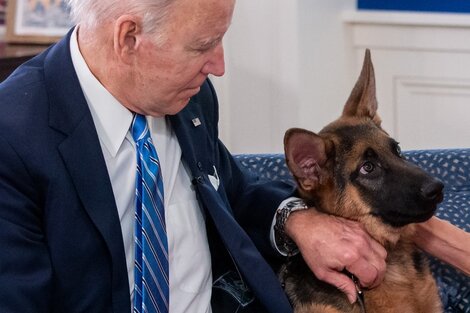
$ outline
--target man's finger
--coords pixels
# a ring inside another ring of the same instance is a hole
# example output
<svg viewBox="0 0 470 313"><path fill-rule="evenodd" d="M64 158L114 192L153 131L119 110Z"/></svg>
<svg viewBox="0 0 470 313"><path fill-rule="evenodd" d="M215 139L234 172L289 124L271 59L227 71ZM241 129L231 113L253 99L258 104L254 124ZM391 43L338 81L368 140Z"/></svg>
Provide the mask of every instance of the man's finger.
<svg viewBox="0 0 470 313"><path fill-rule="evenodd" d="M387 251L381 244L376 241L372 239L371 242L371 247L374 252L375 250L375 252L379 257L380 258L384 260L387 258Z"/></svg>
<svg viewBox="0 0 470 313"><path fill-rule="evenodd" d="M376 273L375 281L371 282L368 287L373 288L378 286L382 282L386 272L386 264L387 252L379 243L374 240L371 240L372 253L367 260L371 267Z"/></svg>
<svg viewBox="0 0 470 313"><path fill-rule="evenodd" d="M348 299L351 304L356 302L357 298L357 292L356 287L353 281L348 277L344 274L334 271L330 271L320 280L322 280L336 287L340 290L345 293Z"/></svg>
<svg viewBox="0 0 470 313"><path fill-rule="evenodd" d="M361 286L366 287L372 287L376 283L379 276L378 269L373 265L363 259L361 259L356 262L346 267L347 271L355 276L359 281Z"/></svg>

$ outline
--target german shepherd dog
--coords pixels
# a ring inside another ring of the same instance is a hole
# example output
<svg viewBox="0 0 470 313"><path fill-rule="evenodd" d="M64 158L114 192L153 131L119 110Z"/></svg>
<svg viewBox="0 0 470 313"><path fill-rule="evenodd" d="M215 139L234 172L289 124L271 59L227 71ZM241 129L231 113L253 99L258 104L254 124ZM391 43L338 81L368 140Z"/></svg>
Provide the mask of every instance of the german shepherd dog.
<svg viewBox="0 0 470 313"><path fill-rule="evenodd" d="M298 192L307 204L322 212L360 222L367 232L387 249L387 269L383 282L376 288L363 291L363 296L354 304L350 304L345 294L334 287L317 279L304 262L300 254L289 259L280 275L296 313L432 313L443 312L437 288L425 257L414 245L412 239L415 223L425 221L432 217L438 204L443 198L443 184L403 158L398 143L381 128L381 120L377 113L377 106L374 71L369 50L366 50L362 71L343 110L342 116L322 129L318 134L302 129L295 128L287 130L284 140L286 162L298 185Z"/></svg>

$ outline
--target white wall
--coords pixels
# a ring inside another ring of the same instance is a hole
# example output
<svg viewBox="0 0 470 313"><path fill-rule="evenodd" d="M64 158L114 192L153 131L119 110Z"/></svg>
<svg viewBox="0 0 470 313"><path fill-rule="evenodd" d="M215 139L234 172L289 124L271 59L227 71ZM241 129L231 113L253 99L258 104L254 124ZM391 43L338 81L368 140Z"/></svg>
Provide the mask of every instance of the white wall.
<svg viewBox="0 0 470 313"><path fill-rule="evenodd" d="M365 48L371 48L376 73L379 109L386 130L400 141L403 149L470 147L470 14L414 14L399 12L354 12L356 0L238 0L231 28L225 38L226 64L226 76L214 79L221 105L220 136L233 153L283 152L283 134L290 127L302 127L316 131L339 115L360 70Z"/></svg>
<svg viewBox="0 0 470 313"><path fill-rule="evenodd" d="M218 92L221 108L220 130L222 139L233 153L259 152L283 152L282 142L284 133L289 127L303 127L318 131L326 123L337 117L352 86L356 73L350 74L351 62L355 61L352 52L346 53L347 36L341 17L342 10L355 8L355 0L238 0L231 27L225 38L226 74L221 78L213 78Z"/></svg>

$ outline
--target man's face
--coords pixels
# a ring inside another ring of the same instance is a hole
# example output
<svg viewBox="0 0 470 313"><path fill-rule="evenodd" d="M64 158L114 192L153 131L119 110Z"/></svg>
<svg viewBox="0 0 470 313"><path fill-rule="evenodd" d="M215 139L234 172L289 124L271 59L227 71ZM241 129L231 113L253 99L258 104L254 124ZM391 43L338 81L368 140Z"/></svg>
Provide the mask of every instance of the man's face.
<svg viewBox="0 0 470 313"><path fill-rule="evenodd" d="M164 27L164 43L155 46L149 34L144 38L136 62L132 76L135 85L132 91L133 104L146 114L156 116L176 114L186 106L190 98L199 92L200 87L210 73L216 76L222 76L225 70L222 38L228 28L231 21L235 0L177 0Z"/></svg>

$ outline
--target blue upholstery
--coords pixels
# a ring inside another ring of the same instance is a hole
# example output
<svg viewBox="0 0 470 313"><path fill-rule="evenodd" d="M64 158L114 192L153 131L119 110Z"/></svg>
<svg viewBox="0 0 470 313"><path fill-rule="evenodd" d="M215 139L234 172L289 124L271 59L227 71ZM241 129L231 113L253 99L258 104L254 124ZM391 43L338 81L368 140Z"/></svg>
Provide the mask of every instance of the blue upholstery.
<svg viewBox="0 0 470 313"><path fill-rule="evenodd" d="M434 176L442 180L445 185L445 192L444 201L439 205L436 215L441 218L447 220L465 230L470 232L470 149L445 149L441 150L421 150L407 151L403 153L407 159L421 167ZM432 270L437 282L446 313L470 313L470 278L450 266L430 257ZM294 183L289 171L286 166L283 154L243 154L235 156L241 164L262 179L287 181Z"/></svg>

